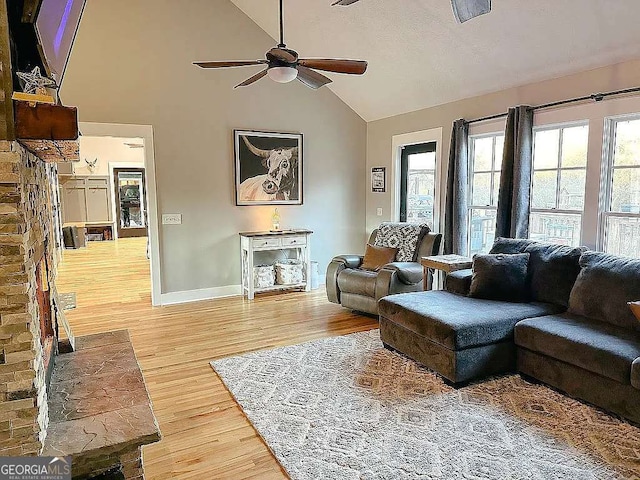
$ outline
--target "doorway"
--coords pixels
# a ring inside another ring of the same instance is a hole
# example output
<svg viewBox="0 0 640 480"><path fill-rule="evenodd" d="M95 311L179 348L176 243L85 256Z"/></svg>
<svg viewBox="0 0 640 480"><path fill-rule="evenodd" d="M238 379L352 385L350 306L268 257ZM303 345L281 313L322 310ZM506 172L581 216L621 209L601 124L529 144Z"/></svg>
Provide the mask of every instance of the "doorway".
<svg viewBox="0 0 640 480"><path fill-rule="evenodd" d="M113 168L114 189L116 212L116 222L118 238L146 237L148 230L147 200L145 176L145 170L142 168Z"/></svg>
<svg viewBox="0 0 640 480"><path fill-rule="evenodd" d="M426 142L402 147L400 162L400 189L399 218L401 222L416 223L426 223L433 231L435 224L436 185L437 168L436 153L437 142Z"/></svg>
<svg viewBox="0 0 640 480"><path fill-rule="evenodd" d="M127 258L119 258L112 253L112 267L106 266L103 272L97 275L108 275L111 268L118 272L117 262L134 263L142 274L135 287L126 291L121 289L115 298L120 298L124 295L139 297L148 295L149 284L147 283L150 276L151 303L155 306L161 305L160 257L159 244L158 211L157 212L153 127L149 125L86 123L80 122L80 128L84 137L96 137L110 144L113 138L121 139L119 150L109 157L98 161L96 170L104 168L103 173L111 193L109 202L115 242L94 242L92 247L102 247L106 250L110 249ZM144 201L144 223L148 238L122 238L122 243L118 243L117 203L115 196L115 180L113 176L114 169L128 169L144 170L142 197ZM90 167L89 162L94 163L96 155L88 154L86 168ZM100 292L102 297L106 297L105 292ZM126 248L118 247L125 244ZM110 252L104 252L108 256Z"/></svg>

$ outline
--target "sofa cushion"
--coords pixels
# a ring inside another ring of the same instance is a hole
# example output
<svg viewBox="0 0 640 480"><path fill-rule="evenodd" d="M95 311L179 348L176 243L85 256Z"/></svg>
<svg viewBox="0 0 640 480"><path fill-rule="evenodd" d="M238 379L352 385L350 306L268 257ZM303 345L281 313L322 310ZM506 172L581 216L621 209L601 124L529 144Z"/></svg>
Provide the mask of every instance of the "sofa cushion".
<svg viewBox="0 0 640 480"><path fill-rule="evenodd" d="M589 251L582 254L580 261L581 271L571 292L568 312L616 325L624 328L640 330L640 324L626 303L640 299L640 260L598 252Z"/></svg>
<svg viewBox="0 0 640 480"><path fill-rule="evenodd" d="M580 270L579 260L584 249L556 244L540 243L532 243L526 247L524 251L530 254L529 265L529 278L531 299L535 301L557 304L568 307L570 294Z"/></svg>
<svg viewBox="0 0 640 480"><path fill-rule="evenodd" d="M377 272L357 269L346 269L338 274L338 286L341 292L349 293L373 297L375 297L375 292Z"/></svg>
<svg viewBox="0 0 640 480"><path fill-rule="evenodd" d="M637 389L640 389L640 358L638 358L632 363L631 370L631 376L630 381L632 386Z"/></svg>
<svg viewBox="0 0 640 480"><path fill-rule="evenodd" d="M389 320L452 350L458 350L500 342L512 338L514 325L522 319L550 314L558 312L559 307L545 304L517 303L470 298L443 291L425 291L383 297L378 303L380 315Z"/></svg>
<svg viewBox="0 0 640 480"><path fill-rule="evenodd" d="M445 279L445 290L449 292L464 295L468 295L470 290L471 283L472 277L472 269L465 269L452 272L448 274Z"/></svg>
<svg viewBox="0 0 640 480"><path fill-rule="evenodd" d="M527 239L516 239L499 237L496 238L492 247L489 253L492 254L512 254L523 253L528 246L537 242Z"/></svg>
<svg viewBox="0 0 640 480"><path fill-rule="evenodd" d="M361 268L365 270L377 271L385 265L394 261L398 251L398 248L379 246L368 244L367 245Z"/></svg>
<svg viewBox="0 0 640 480"><path fill-rule="evenodd" d="M516 345L604 376L625 384L630 384L632 362L640 356L640 334L624 328L575 315L565 313L538 318L531 318L521 321L516 325L514 338Z"/></svg>
<svg viewBox="0 0 640 480"><path fill-rule="evenodd" d="M374 245L379 246L398 248L398 252L395 260L399 262L410 262L417 261L418 248L424 237L430 230L427 224L394 223L390 222L384 222L379 226Z"/></svg>
<svg viewBox="0 0 640 480"><path fill-rule="evenodd" d="M526 301L528 297L527 280L529 253L521 254L500 254L476 255L473 260L473 272L469 296L476 298L517 302Z"/></svg>

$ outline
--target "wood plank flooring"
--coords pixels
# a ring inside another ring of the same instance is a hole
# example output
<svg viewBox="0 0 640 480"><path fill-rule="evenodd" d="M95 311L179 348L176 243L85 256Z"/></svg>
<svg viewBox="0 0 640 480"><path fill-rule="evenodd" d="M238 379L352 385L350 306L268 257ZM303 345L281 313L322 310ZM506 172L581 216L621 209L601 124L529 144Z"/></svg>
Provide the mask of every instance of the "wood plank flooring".
<svg viewBox="0 0 640 480"><path fill-rule="evenodd" d="M328 302L323 289L307 293L294 293L259 296L253 302L237 297L164 307L151 307L149 265L146 255L146 238L133 238L107 242L90 242L86 249L65 250L57 281L58 292L77 292L77 308L66 312L75 334L80 335L128 328L150 393L163 438L159 443L145 447L143 453L147 480L184 479L282 479L286 476L208 363L211 359L262 349L377 328L377 319L358 315Z"/></svg>

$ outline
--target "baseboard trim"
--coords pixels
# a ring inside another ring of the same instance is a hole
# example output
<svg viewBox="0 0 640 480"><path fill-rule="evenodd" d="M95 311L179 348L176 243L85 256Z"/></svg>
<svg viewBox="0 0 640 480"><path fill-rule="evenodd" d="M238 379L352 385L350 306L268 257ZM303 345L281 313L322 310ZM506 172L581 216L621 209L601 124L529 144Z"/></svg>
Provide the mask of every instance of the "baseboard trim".
<svg viewBox="0 0 640 480"><path fill-rule="evenodd" d="M161 296L161 306L194 302L219 298L235 296L240 296L242 293L241 285L230 285L226 286L193 290L176 292L164 293Z"/></svg>

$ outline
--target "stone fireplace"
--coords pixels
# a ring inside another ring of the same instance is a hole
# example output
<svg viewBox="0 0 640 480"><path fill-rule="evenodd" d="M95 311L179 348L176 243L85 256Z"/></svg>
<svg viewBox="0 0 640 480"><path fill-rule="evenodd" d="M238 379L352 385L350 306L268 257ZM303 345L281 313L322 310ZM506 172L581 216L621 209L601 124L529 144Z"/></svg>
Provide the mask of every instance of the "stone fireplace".
<svg viewBox="0 0 640 480"><path fill-rule="evenodd" d="M127 331L111 332L75 338L57 305L56 274L61 251L61 229L58 200L57 162L79 161L77 109L66 107L42 92L36 95L13 91L15 70L11 60L7 2L0 2L0 456L42 455L60 457L72 456L72 478L113 478L97 476L109 473L128 480L144 480L141 446L160 440L160 434L140 368ZM58 342L59 325L63 325L70 340ZM33 7L37 2L23 2Z"/></svg>
<svg viewBox="0 0 640 480"><path fill-rule="evenodd" d="M47 431L48 420L47 385L57 348L56 333L58 320L53 298L57 259L56 254L57 237L54 210L56 166L42 162L15 142L0 141L0 456L37 455L41 450Z"/></svg>

